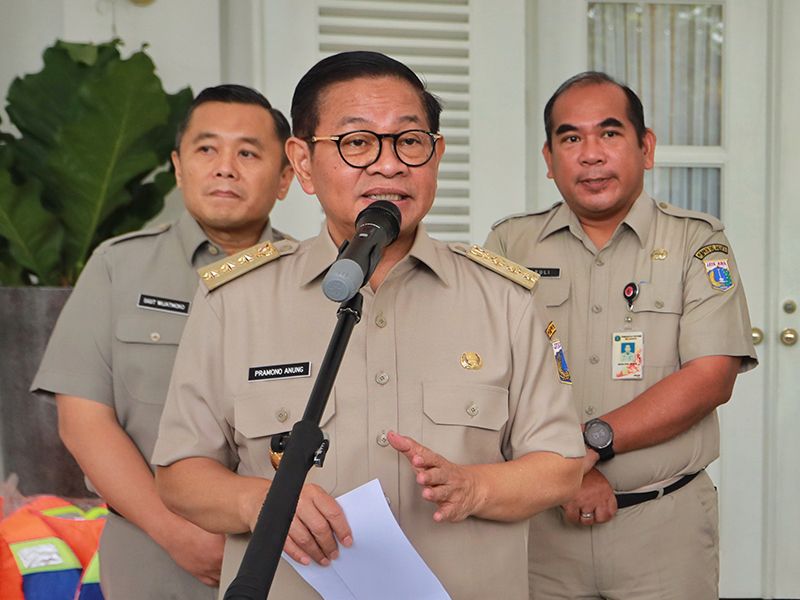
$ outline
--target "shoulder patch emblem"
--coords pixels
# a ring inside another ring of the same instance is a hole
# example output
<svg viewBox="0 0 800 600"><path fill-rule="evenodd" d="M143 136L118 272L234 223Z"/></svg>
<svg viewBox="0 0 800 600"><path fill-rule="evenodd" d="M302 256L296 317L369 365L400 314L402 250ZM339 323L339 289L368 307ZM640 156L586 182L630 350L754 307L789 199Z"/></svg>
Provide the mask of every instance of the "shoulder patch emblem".
<svg viewBox="0 0 800 600"><path fill-rule="evenodd" d="M729 249L726 245L722 244L710 244L700 248L694 255L697 259L702 260L709 254L715 252L719 252L724 254L728 254Z"/></svg>
<svg viewBox="0 0 800 600"><path fill-rule="evenodd" d="M561 342L558 340L553 340L552 345L559 379L562 383L570 385L572 384L571 378L565 357Z"/></svg>
<svg viewBox="0 0 800 600"><path fill-rule="evenodd" d="M501 256L474 244L468 251L462 244L454 244L449 247L455 251L463 254L475 262L501 275L530 290L535 289L540 276L536 273Z"/></svg>
<svg viewBox="0 0 800 600"><path fill-rule="evenodd" d="M710 283L712 288L723 292L727 291L735 286L728 264L728 259L723 260L715 260L703 261L707 272Z"/></svg>
<svg viewBox="0 0 800 600"><path fill-rule="evenodd" d="M234 255L227 257L198 270L203 282L210 291L262 265L272 261L283 255L291 254L296 250L298 243L286 241L277 242L277 247L267 240Z"/></svg>

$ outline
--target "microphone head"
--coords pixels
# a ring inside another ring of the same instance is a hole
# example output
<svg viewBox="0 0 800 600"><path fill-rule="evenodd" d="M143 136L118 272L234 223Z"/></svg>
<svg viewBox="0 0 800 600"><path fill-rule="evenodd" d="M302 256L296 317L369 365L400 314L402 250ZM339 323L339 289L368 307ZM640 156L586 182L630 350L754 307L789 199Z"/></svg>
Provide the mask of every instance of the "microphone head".
<svg viewBox="0 0 800 600"><path fill-rule="evenodd" d="M387 241L385 245L389 245L397 239L400 231L402 218L401 213L397 206L391 202L386 200L377 200L361 211L358 215L356 221L356 230L363 223L370 222L375 224L385 231L387 236Z"/></svg>

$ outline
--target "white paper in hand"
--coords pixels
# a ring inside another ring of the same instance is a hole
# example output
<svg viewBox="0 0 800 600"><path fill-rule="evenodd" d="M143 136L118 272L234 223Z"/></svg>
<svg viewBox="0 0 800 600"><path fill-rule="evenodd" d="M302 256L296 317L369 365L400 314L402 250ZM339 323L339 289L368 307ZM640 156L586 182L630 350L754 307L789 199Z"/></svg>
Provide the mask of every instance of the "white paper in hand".
<svg viewBox="0 0 800 600"><path fill-rule="evenodd" d="M340 556L325 568L313 562L307 567L296 562L283 553L284 557L311 586L326 600L410 600L451 600L441 584L407 539L397 523L388 506L380 482L376 479L337 498L352 531L354 543L349 549L339 544Z"/></svg>

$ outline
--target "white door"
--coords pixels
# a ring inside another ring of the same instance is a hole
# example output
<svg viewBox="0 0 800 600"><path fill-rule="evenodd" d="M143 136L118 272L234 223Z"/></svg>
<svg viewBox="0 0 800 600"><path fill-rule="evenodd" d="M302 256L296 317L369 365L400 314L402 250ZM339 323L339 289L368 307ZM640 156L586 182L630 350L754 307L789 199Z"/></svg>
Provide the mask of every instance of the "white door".
<svg viewBox="0 0 800 600"><path fill-rule="evenodd" d="M768 423L768 457L770 466L767 492L767 538L770 542L766 555L768 591L776 598L800 598L800 519L795 515L800 495L800 476L796 458L800 453L800 345L786 345L800 328L800 314L794 306L800 305L800 234L800 203L797 196L796 174L800 150L800 120L797 115L800 104L800 67L797 62L800 51L800 1L787 0L771 5L771 51L775 58L770 70L772 92L770 107L774 117L770 130L773 139L769 162L773 184L770 190L771 210L769 237L769 260L765 268L772 283L768 303L769 318L766 323L764 349L767 359L764 364L769 383L766 407Z"/></svg>

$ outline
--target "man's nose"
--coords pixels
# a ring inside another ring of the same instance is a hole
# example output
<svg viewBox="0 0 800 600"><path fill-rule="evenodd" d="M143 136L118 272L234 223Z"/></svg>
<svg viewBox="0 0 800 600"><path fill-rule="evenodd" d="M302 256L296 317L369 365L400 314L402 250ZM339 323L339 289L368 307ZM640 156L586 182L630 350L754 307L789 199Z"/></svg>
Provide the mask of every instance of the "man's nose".
<svg viewBox="0 0 800 600"><path fill-rule="evenodd" d="M383 138L381 141L381 150L377 161L365 169L370 173L378 173L387 177L391 177L400 173L407 171L409 167L399 160L394 148L394 140L391 138Z"/></svg>
<svg viewBox="0 0 800 600"><path fill-rule="evenodd" d="M236 178L237 174L235 158L235 153L226 151L221 151L216 166L216 171L215 175L218 177L229 178Z"/></svg>
<svg viewBox="0 0 800 600"><path fill-rule="evenodd" d="M588 136L585 139L581 147L580 159L582 163L591 165L604 163L605 159L604 149L600 140L593 136Z"/></svg>

